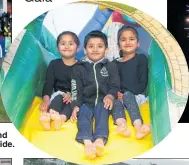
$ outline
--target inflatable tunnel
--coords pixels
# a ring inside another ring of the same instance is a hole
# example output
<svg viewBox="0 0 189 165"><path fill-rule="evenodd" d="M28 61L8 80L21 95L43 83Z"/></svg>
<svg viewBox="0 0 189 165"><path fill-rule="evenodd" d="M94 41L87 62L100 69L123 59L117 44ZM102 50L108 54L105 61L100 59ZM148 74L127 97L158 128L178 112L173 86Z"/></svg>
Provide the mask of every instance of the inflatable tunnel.
<svg viewBox="0 0 189 165"><path fill-rule="evenodd" d="M25 32L20 43L8 72L2 80L1 93L4 106L11 120L15 126L32 144L53 156L57 157L66 161L75 162L86 164L93 163L111 163L125 160L139 155L148 150L165 138L171 130L171 122L169 110L167 91L172 89L172 80L169 67L166 59L164 53L154 38L135 21L124 14L116 11L111 7L112 3L108 2L103 2L109 7L103 9L98 6L91 18L78 34L82 44L84 37L90 30L101 30L105 32L109 38L109 42L111 42L112 32L111 28L118 28L125 23L136 27L139 33L140 40L146 42L141 42L141 45L138 51L139 51L148 57L149 63L149 80L147 92L146 92L148 100L140 106L140 110L144 119L144 123L151 123L152 129L152 133L143 139L144 140L137 141L134 136L134 131L128 119L128 125L132 130L132 134L131 138L126 139L117 135L115 132L116 127L113 123L110 116L110 137L104 157L91 161L85 159L83 155L83 146L74 141L77 130L76 124L69 121L64 125L60 131L56 131L52 130L47 132L43 131L38 121L39 115L39 107L42 100L41 96L47 67L50 61L60 57L56 47L56 38L43 23L49 12L45 13L38 17L25 27ZM131 12L137 10L126 5L121 5L118 3L113 3L115 8ZM78 53L76 58L80 59L84 57L82 45ZM111 52L116 51L114 47ZM114 44L116 45L116 40Z"/></svg>

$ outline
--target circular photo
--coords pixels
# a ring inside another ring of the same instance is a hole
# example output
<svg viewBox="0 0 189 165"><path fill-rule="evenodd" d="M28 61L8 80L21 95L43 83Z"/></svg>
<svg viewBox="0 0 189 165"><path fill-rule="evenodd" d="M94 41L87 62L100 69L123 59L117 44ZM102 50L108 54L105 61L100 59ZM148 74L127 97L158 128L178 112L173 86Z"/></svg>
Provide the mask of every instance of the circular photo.
<svg viewBox="0 0 189 165"><path fill-rule="evenodd" d="M1 80L1 93L4 106L13 124L28 141L43 151L53 156L66 161L81 164L110 164L125 161L148 151L164 139L176 125L182 114L186 105L189 90L188 67L183 52L174 37L158 22L150 16L137 9L127 5L114 2L83 1L77 3L67 4L42 14L26 26L13 42L4 60L2 68L3 76Z"/></svg>

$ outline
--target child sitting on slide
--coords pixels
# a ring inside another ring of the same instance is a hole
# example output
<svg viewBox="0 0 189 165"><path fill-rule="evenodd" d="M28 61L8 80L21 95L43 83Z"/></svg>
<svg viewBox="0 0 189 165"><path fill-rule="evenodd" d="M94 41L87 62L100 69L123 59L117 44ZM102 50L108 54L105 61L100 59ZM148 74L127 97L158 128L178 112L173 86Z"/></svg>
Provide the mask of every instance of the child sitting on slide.
<svg viewBox="0 0 189 165"><path fill-rule="evenodd" d="M137 54L136 51L139 46L139 40L138 33L136 29L130 26L124 26L118 30L118 44L122 58L115 60L115 62L117 65L120 77L121 86L121 90L118 94L119 100L115 100L115 107L112 111L113 116L115 121L118 126L118 133L119 133L125 136L130 136L131 133L127 126L126 122L126 118L124 110L126 108L130 117L136 132L136 139L143 139L146 135L150 133L150 125L144 123L141 115L139 109L136 98L141 94L143 94L147 86L148 78L148 62L146 56L141 54Z"/></svg>
<svg viewBox="0 0 189 165"><path fill-rule="evenodd" d="M105 53L107 52L108 48L108 44L106 35L100 31L91 31L85 38L84 43L85 53L88 55L85 61L78 62L73 69L72 90L72 102L73 112L71 118L72 122L78 119L77 124L78 128L78 132L76 138L79 143L83 143L85 147L85 156L90 159L93 159L97 156L102 156L104 151L104 146L107 142L109 133L109 127L108 123L110 110L112 109L114 99L116 99L119 90L120 84L118 74L117 66L113 62L109 62L105 57ZM95 120L95 127L93 133L93 117Z"/></svg>
<svg viewBox="0 0 189 165"><path fill-rule="evenodd" d="M75 33L68 31L67 31L60 33L57 39L57 47L59 52L62 56L62 58L60 59L56 59L51 61L47 69L46 78L44 85L43 92L43 100L40 108L42 113L41 112L40 119L39 119L41 124L45 130L50 130L50 122L54 120L54 129L58 131L61 127L61 125L69 119L72 113L71 104L71 75L73 66L76 64L75 54L77 53L79 45L80 44L78 36Z"/></svg>

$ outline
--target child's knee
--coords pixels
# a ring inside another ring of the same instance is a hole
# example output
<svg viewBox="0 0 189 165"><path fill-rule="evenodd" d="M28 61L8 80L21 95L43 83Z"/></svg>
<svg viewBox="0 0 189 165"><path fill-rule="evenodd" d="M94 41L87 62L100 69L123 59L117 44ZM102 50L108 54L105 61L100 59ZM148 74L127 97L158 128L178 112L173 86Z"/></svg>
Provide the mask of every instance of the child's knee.
<svg viewBox="0 0 189 165"><path fill-rule="evenodd" d="M123 97L127 97L135 95L131 92L129 91L125 91L127 92L124 92Z"/></svg>
<svg viewBox="0 0 189 165"><path fill-rule="evenodd" d="M123 95L123 102L132 101L132 100L136 100L135 96L132 92L128 91L126 91Z"/></svg>
<svg viewBox="0 0 189 165"><path fill-rule="evenodd" d="M80 108L79 113L78 111L78 116L82 118L82 117L91 118L93 116L92 112L93 111L86 106L87 105L82 105Z"/></svg>

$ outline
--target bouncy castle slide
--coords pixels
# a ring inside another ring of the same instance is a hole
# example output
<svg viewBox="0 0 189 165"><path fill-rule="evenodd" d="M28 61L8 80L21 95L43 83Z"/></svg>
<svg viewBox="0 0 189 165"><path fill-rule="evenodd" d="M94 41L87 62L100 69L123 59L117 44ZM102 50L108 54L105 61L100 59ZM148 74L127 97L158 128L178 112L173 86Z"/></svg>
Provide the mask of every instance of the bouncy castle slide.
<svg viewBox="0 0 189 165"><path fill-rule="evenodd" d="M2 81L1 92L3 103L8 115L15 126L30 142L39 148L54 156L68 161L86 164L91 162L85 159L83 153L83 147L74 140L77 128L75 123L67 122L60 131L56 131L52 130L47 132L43 131L38 121L39 115L39 106L41 102L41 95L45 77L46 70L49 63L52 59L61 58L56 48L56 39L51 33L43 24L44 19L48 13L48 12L38 17L25 27L25 33L15 54L15 56L11 66L8 72ZM148 101L140 106L140 110L144 119L144 123L151 123L152 133L142 140L139 141L135 140L134 131L130 123L128 119L128 124L132 131L132 137L127 139L118 136L115 132L116 127L115 127L110 116L110 136L104 157L92 161L92 163L99 163L119 161L123 161L133 157L139 155L148 150L165 138L171 130L171 121L169 111L167 91L172 89L172 80L167 62L163 52L156 41L138 24L133 20L128 18L126 15L117 13L111 8L112 3L108 2L104 2L108 7L109 9L97 8L93 16L78 36L83 44L84 37L90 30L102 30L106 32L105 27L116 22L120 24L130 24L134 26L138 29L140 38L142 40L146 40L148 44L143 45L139 48L148 55L149 65L149 70ZM121 5L117 3L112 4L118 8L117 9L121 8L121 10L130 11L135 9L125 5ZM78 60L83 57L83 49L80 49L77 55Z"/></svg>

